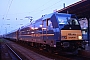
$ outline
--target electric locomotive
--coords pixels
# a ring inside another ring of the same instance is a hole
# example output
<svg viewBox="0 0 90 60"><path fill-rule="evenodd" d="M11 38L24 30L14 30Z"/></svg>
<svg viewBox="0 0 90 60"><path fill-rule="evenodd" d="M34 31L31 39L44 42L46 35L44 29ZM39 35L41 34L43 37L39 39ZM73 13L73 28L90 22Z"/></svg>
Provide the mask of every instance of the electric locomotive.
<svg viewBox="0 0 90 60"><path fill-rule="evenodd" d="M84 40L82 38L82 33L80 25L78 20L76 16L77 15L71 14L59 13L55 12L54 13L48 14L35 21L36 22L32 23L29 25L21 29L20 29L13 33L7 34L6 37L8 37L9 39L9 37L14 39L20 42L22 41L27 42L25 43L33 47L39 48L41 50L46 50L50 52L62 51L71 52L75 51L79 49L84 49L84 45L83 44Z"/></svg>
<svg viewBox="0 0 90 60"><path fill-rule="evenodd" d="M77 15L71 14L59 13L55 12L54 13L48 14L41 18L37 20L36 21L25 28L20 30L19 33L19 40L21 41L25 41L29 42L29 45L40 48L41 49L45 49L49 51L60 51L58 50L63 51L74 51L78 49L78 48L83 49L84 49L83 44L84 40L82 38L82 34L80 25L78 20L76 16Z"/></svg>

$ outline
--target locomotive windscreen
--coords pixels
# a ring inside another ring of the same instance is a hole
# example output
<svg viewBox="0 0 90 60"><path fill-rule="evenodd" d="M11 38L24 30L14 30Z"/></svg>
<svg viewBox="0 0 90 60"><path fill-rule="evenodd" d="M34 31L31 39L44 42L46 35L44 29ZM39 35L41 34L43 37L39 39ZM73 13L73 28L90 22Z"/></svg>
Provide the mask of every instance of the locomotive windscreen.
<svg viewBox="0 0 90 60"><path fill-rule="evenodd" d="M69 30L80 30L81 28L79 23L74 14L73 16L71 15L67 15L69 14L65 15L57 15L59 26L60 29Z"/></svg>

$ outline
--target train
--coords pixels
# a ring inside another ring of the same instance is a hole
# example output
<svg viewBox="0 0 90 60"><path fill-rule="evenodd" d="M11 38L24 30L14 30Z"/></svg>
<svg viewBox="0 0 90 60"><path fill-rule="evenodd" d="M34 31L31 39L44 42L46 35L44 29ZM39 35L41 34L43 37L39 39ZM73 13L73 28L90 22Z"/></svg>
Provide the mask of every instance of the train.
<svg viewBox="0 0 90 60"><path fill-rule="evenodd" d="M61 13L55 12L53 13L47 14L44 16L38 19L33 23L31 23L31 24L27 26L17 30L17 31L9 33L4 36L7 38L11 38L9 39L15 40L21 42L23 41L27 43L26 44L30 45L28 46L36 47L42 50L47 50L49 52L56 52L60 51L69 52L73 52L79 49L85 49L84 44L83 44L85 40L82 39L82 33L81 29L80 24L76 15L75 14L71 14Z"/></svg>

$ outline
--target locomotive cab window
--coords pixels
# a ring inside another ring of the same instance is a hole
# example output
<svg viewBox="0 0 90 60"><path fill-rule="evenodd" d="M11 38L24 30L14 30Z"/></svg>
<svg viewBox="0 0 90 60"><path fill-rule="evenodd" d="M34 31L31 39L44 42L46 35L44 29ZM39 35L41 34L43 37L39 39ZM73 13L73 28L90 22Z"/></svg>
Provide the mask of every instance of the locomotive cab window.
<svg viewBox="0 0 90 60"><path fill-rule="evenodd" d="M67 17L58 17L59 25L62 25L67 24Z"/></svg>
<svg viewBox="0 0 90 60"><path fill-rule="evenodd" d="M63 29L68 30L69 29L76 30L81 29L80 26L80 25L75 15L66 14L68 15L62 14L64 15L57 15L58 25L59 25L59 29Z"/></svg>
<svg viewBox="0 0 90 60"><path fill-rule="evenodd" d="M67 16L63 15L61 16L57 16L59 25L60 30L61 29L66 25L68 25L67 19L68 20L70 20L70 16Z"/></svg>
<svg viewBox="0 0 90 60"><path fill-rule="evenodd" d="M78 21L74 18L71 18L68 23L71 25L79 25Z"/></svg>

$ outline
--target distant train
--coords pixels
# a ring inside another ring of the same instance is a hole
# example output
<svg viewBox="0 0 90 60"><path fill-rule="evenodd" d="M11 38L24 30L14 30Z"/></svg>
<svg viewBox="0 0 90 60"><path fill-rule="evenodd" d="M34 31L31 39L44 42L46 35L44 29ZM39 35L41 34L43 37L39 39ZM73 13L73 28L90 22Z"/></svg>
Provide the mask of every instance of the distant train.
<svg viewBox="0 0 90 60"><path fill-rule="evenodd" d="M27 42L28 45L42 49L44 49L51 52L60 51L69 51L67 52L75 51L79 48L84 49L84 45L83 44L84 40L82 38L82 33L80 25L78 20L77 19L76 15L72 14L59 13L55 12L54 13L48 14L41 18L35 21L35 23L33 23L26 27L20 29L14 32L10 33L4 36L7 38L15 39L16 40L20 42L22 41Z"/></svg>

